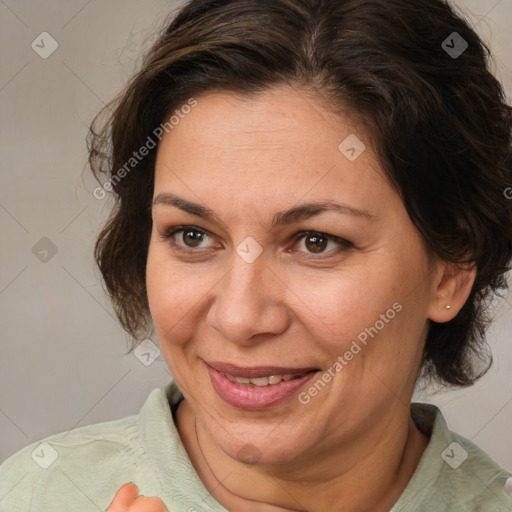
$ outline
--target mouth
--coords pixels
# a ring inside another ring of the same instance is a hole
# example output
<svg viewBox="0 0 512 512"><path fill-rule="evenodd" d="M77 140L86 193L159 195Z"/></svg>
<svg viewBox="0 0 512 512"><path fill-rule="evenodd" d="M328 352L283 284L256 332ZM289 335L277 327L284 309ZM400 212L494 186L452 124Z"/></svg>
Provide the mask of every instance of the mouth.
<svg viewBox="0 0 512 512"><path fill-rule="evenodd" d="M242 377L238 377L228 374L224 373L225 377L226 377L231 381L242 385L246 385L250 387L265 387L271 385L275 385L280 383L284 381L288 381L298 379L304 376L306 374L293 374L277 375L273 375L255 378Z"/></svg>
<svg viewBox="0 0 512 512"><path fill-rule="evenodd" d="M316 371L320 368L308 367L288 367L268 366L246 367L241 367L227 363L213 361L205 362L206 364L216 370L222 373L228 373L235 376L252 378L253 377L259 377L275 375L302 374L312 371Z"/></svg>
<svg viewBox="0 0 512 512"><path fill-rule="evenodd" d="M254 410L264 409L277 404L291 397L296 392L320 370L318 368L304 367L282 367L270 366L248 367L238 367L227 363L215 362L205 362L210 378L213 387L221 399L233 406L241 409Z"/></svg>

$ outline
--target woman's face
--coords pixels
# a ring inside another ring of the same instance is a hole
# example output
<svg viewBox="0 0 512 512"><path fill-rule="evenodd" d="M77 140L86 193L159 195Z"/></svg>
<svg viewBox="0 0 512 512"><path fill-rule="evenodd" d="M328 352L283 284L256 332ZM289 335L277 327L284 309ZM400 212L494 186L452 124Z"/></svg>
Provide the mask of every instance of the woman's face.
<svg viewBox="0 0 512 512"><path fill-rule="evenodd" d="M431 263L400 198L387 182L365 135L350 119L332 114L308 94L282 86L248 99L225 92L197 98L197 103L161 141L156 162L152 233L147 264L147 287L150 309L164 356L184 396L222 450L234 459L258 458L261 463L282 463L331 449L386 423L407 409L417 375L438 276L437 267ZM246 381L235 384L208 364L226 372L218 363L235 366L231 372ZM303 374L298 380L261 377L282 374ZM166 239L162 236L179 226L187 226ZM355 143L354 135L367 145L364 151ZM314 203L329 203L325 208L305 207ZM261 378L248 386L248 377Z"/></svg>

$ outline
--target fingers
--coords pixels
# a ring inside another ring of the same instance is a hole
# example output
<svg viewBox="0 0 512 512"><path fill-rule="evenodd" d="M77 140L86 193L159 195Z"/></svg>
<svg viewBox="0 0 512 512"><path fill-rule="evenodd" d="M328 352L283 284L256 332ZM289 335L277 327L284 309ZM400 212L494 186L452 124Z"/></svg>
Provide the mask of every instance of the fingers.
<svg viewBox="0 0 512 512"><path fill-rule="evenodd" d="M138 497L128 510L131 512L168 512L165 506L160 499L156 498L152 498Z"/></svg>
<svg viewBox="0 0 512 512"><path fill-rule="evenodd" d="M114 498L107 512L126 512L131 504L137 499L138 493L138 488L133 484L126 484L119 489Z"/></svg>
<svg viewBox="0 0 512 512"><path fill-rule="evenodd" d="M133 484L126 484L119 489L114 498L107 512L167 512L165 505L157 498L147 498L138 496L138 488Z"/></svg>

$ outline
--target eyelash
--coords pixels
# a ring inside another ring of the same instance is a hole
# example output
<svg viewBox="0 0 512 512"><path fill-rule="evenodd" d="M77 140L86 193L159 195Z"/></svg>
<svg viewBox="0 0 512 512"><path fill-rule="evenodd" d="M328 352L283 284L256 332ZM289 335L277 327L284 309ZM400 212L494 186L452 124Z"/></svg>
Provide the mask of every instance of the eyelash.
<svg viewBox="0 0 512 512"><path fill-rule="evenodd" d="M355 247L352 243L342 238L317 231L313 231L301 231L293 236L293 243L294 245L301 239L309 235L317 235L322 238L332 241L340 245L339 249L334 249L325 253L317 253L318 255L314 253L308 253L310 259L322 259L326 258L325 254L333 253L333 251L337 254L343 251ZM175 226L167 230L163 233L159 234L160 238L168 241L173 248L183 253L197 255L197 253L201 251L201 248L198 249L188 248L173 241L169 241L173 236L181 232L190 231L203 234L211 237L208 232L195 226L183 225L179 226ZM297 251L301 253L305 251Z"/></svg>

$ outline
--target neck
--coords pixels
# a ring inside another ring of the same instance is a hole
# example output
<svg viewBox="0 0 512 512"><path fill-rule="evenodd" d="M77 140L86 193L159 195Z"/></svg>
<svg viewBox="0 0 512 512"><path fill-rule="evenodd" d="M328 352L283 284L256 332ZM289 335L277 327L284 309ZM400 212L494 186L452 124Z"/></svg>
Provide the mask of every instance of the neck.
<svg viewBox="0 0 512 512"><path fill-rule="evenodd" d="M299 511L318 512L328 509L338 511L361 510L375 512L387 512L399 498L411 477L428 442L427 438L419 432L406 408L392 412L389 422L382 421L371 429L334 448L331 443L325 452L316 451L314 457L307 453L288 464L246 465L226 455L214 441L204 424L199 420L187 402L183 401L178 408L176 422L182 441L195 469L206 488L219 503L229 510L243 510L249 512L280 512Z"/></svg>

